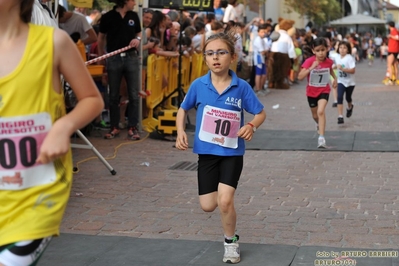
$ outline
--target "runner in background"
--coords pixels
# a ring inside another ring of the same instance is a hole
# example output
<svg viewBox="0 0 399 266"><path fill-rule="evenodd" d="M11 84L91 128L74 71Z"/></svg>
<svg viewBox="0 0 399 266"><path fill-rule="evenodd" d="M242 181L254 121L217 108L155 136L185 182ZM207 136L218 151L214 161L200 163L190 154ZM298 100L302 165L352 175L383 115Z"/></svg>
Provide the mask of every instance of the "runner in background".
<svg viewBox="0 0 399 266"><path fill-rule="evenodd" d="M352 96L355 86L355 76L354 78L356 63L354 59L351 55L351 46L348 42L342 41L339 44L338 52L339 54L335 59L335 63L334 67L338 70L338 86L337 90L338 94L338 119L337 124L344 124L343 111L343 98L345 93L345 98L347 102L347 107L346 116L347 118L351 117L353 109L353 105Z"/></svg>
<svg viewBox="0 0 399 266"><path fill-rule="evenodd" d="M397 63L398 65L398 59L397 59L399 52L399 33L397 29L395 27L395 22L391 21L390 21L386 24L388 24L390 33L387 37L388 39L388 47L387 66L386 77L384 81L385 86L386 85L392 85L396 83L396 79L398 72Z"/></svg>
<svg viewBox="0 0 399 266"><path fill-rule="evenodd" d="M333 62L331 59L327 58L327 54L329 46L325 38L316 38L312 44L312 50L315 55L309 58L303 63L302 68L298 76L298 80L302 80L307 76L308 82L306 89L306 93L313 118L316 123L316 127L319 135L318 140L318 148L327 148L325 137L326 118L325 111L331 89L330 86L330 74L334 79L332 83L333 88L337 88L337 79L332 68Z"/></svg>

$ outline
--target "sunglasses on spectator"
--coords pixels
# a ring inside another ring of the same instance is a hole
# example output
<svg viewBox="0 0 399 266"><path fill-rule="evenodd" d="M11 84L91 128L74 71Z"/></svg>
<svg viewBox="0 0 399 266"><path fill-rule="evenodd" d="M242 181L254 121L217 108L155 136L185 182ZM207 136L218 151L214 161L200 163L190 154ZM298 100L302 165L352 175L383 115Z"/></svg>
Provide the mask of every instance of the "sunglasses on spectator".
<svg viewBox="0 0 399 266"><path fill-rule="evenodd" d="M143 13L148 13L153 14L154 11L153 10L148 8L144 8L143 11Z"/></svg>

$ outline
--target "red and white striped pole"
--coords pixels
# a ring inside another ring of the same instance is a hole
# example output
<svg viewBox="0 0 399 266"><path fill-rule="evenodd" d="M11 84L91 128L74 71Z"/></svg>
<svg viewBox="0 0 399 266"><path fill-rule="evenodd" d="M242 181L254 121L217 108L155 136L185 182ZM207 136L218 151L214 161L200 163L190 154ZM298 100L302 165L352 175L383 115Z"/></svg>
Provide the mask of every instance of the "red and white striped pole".
<svg viewBox="0 0 399 266"><path fill-rule="evenodd" d="M86 65L89 65L105 59L111 57L115 55L123 52L132 48L132 46L127 46L122 48L109 53L103 55L91 60L85 62Z"/></svg>

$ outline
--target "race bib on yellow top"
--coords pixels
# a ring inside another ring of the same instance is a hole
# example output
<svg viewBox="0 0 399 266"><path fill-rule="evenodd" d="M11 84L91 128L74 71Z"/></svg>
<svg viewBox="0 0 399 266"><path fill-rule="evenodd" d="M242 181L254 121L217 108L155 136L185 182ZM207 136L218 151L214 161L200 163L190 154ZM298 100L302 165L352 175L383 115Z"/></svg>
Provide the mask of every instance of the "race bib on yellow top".
<svg viewBox="0 0 399 266"><path fill-rule="evenodd" d="M0 190L21 190L32 187L51 183L56 180L56 172L53 162L45 165L36 163L40 148L44 140L52 125L51 116L47 113L40 113L31 115L15 117L0 118Z"/></svg>
<svg viewBox="0 0 399 266"><path fill-rule="evenodd" d="M311 71L309 81L309 85L315 87L326 87L330 80L330 69L328 68L324 68L320 69L315 69Z"/></svg>
<svg viewBox="0 0 399 266"><path fill-rule="evenodd" d="M199 135L199 139L203 141L228 148L238 148L238 139L237 134L240 128L241 122L241 114L239 111L235 111L214 107L208 105L204 107L204 112L202 116L202 121L200 130Z"/></svg>

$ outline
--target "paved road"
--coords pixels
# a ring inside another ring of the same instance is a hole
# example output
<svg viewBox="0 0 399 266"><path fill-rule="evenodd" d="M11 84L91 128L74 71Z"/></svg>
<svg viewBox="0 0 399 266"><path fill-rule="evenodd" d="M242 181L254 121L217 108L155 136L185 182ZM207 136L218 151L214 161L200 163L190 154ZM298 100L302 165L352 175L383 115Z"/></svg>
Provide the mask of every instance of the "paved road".
<svg viewBox="0 0 399 266"><path fill-rule="evenodd" d="M244 168L236 196L236 206L238 214L238 231L242 243L295 245L302 246L312 245L345 248L365 248L376 249L395 248L399 247L398 212L399 206L398 153L367 152L247 151ZM138 238L223 241L218 211L210 214L202 212L198 203L196 177L196 171L171 170L167 169L180 161L196 162L197 157L191 150L183 152L173 148L173 142L145 138L137 142L129 142L122 137L112 140L105 140L93 134L90 140L103 156L114 158L109 161L117 172L116 176L111 175L101 162L95 158L80 164L76 175L70 201L62 225L61 233L122 236ZM370 68L364 63L358 65L356 74L357 84L354 94L355 109L352 117L345 120L345 125L336 125L337 111L329 102L327 110L327 130L392 132L399 130L398 115L399 86L384 86L381 82L386 66L378 61ZM259 97L265 105L267 118L261 129L302 130L314 131L314 126L305 95L305 81L286 90L273 90L265 96ZM94 156L90 150L74 149L74 162Z"/></svg>

